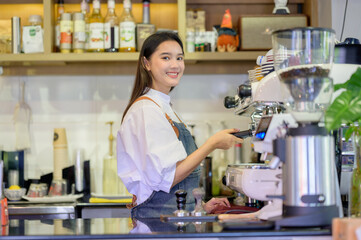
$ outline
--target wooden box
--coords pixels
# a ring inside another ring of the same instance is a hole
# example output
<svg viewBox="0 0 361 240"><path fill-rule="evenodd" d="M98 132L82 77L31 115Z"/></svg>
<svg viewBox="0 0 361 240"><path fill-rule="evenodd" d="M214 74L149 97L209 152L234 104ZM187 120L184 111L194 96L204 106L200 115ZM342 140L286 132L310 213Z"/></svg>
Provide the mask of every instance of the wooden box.
<svg viewBox="0 0 361 240"><path fill-rule="evenodd" d="M244 15L239 17L239 31L241 43L241 50L268 50L272 48L272 42L271 37L272 31L283 29L298 27L307 27L307 16L300 14L295 14L293 15Z"/></svg>

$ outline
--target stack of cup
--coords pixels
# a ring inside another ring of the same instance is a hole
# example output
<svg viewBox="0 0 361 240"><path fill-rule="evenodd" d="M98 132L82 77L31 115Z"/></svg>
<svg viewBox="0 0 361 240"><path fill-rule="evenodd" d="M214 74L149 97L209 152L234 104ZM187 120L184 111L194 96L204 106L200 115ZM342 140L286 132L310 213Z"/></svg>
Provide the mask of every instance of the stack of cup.
<svg viewBox="0 0 361 240"><path fill-rule="evenodd" d="M62 172L63 168L69 167L68 150L67 143L66 132L64 128L56 128L55 130L54 128L53 151L53 157L54 165L53 180L49 190L49 194L50 196L54 196L65 195L67 192L66 185L66 181L62 179Z"/></svg>

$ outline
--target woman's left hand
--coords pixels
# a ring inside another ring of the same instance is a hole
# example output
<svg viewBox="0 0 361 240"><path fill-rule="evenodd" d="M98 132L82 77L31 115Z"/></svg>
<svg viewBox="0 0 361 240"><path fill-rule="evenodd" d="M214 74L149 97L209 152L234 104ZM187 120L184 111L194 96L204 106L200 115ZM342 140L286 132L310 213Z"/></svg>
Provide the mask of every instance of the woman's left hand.
<svg viewBox="0 0 361 240"><path fill-rule="evenodd" d="M214 212L215 209L220 206L231 207L231 206L227 198L213 198L206 203L205 203L203 207L204 209L207 213L211 213Z"/></svg>

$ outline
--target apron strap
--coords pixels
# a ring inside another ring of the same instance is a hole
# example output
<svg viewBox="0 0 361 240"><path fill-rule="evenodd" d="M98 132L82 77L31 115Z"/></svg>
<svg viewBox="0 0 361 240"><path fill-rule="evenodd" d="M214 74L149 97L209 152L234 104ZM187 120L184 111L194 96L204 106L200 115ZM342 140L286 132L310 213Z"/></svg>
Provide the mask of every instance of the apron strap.
<svg viewBox="0 0 361 240"><path fill-rule="evenodd" d="M178 139L179 137L179 131L177 127L175 125L172 120L168 115L168 114L165 113L165 116L168 121L171 125L177 137ZM153 102L160 108L160 105L158 104L152 99L146 96L142 96L138 98L134 101L134 103L140 100L149 100Z"/></svg>

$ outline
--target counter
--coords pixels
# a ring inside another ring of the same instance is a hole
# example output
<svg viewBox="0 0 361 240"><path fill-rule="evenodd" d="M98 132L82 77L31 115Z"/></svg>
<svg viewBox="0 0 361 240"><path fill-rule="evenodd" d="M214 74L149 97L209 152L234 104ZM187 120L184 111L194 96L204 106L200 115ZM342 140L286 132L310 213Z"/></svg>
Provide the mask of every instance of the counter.
<svg viewBox="0 0 361 240"><path fill-rule="evenodd" d="M122 203L84 203L80 202L58 203L33 203L26 201L9 201L8 209L9 211L9 219L36 219L40 220L43 219L64 219L87 218L123 218L130 217L130 210L126 208L126 204Z"/></svg>
<svg viewBox="0 0 361 240"><path fill-rule="evenodd" d="M40 203L34 204L27 202L10 202L8 206L9 219L72 219L76 218L76 203L68 203L46 204L42 204Z"/></svg>
<svg viewBox="0 0 361 240"><path fill-rule="evenodd" d="M128 218L96 218L94 219L71 219L39 220L10 220L9 226L3 230L8 232L7 236L2 236L1 240L12 239L108 239L137 239L164 238L169 239L173 238L214 239L277 239L319 239L321 240L332 239L330 229L317 229L319 228L305 229L301 228L295 229L283 229L278 231L272 230L244 230L230 231L224 230L222 225L218 222L188 223L184 226L178 226L174 223L165 223L160 221L160 219L151 219L147 221L137 221L134 223Z"/></svg>

